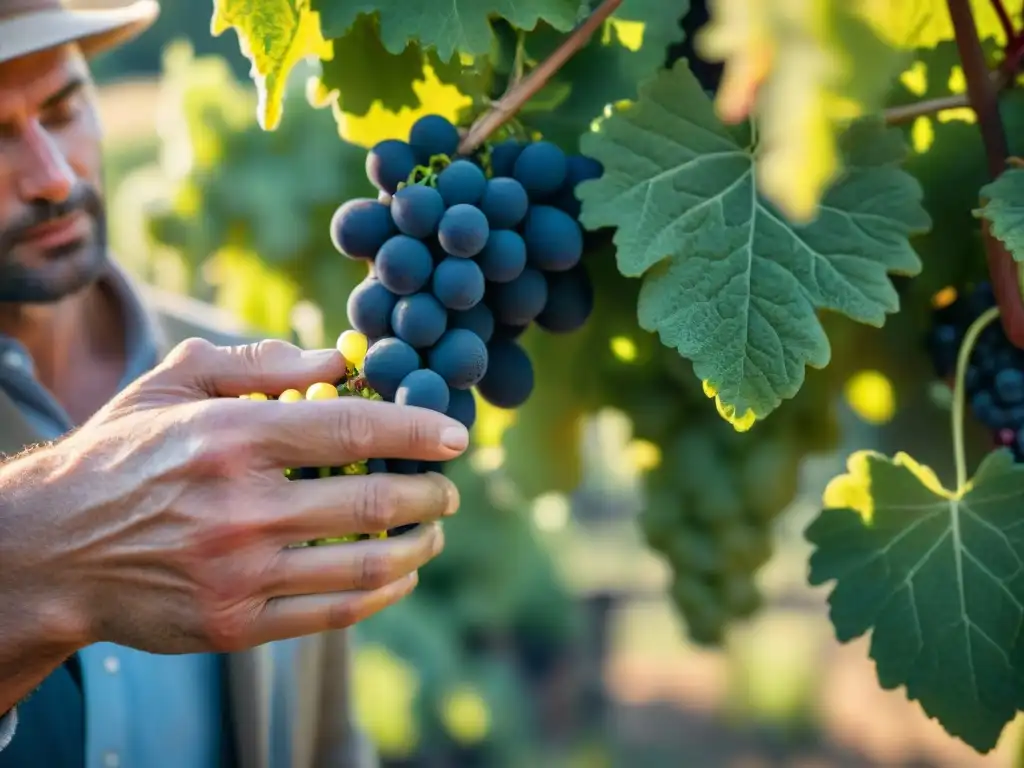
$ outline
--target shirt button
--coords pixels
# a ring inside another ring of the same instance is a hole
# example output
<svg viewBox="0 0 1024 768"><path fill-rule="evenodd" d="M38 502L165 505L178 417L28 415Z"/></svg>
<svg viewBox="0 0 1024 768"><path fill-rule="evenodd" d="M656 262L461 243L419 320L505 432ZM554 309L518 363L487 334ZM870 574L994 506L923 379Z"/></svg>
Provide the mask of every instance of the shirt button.
<svg viewBox="0 0 1024 768"><path fill-rule="evenodd" d="M17 369L22 369L26 367L25 362L21 354L13 350L6 350L0 357L0 361L5 367Z"/></svg>
<svg viewBox="0 0 1024 768"><path fill-rule="evenodd" d="M104 666L107 672L111 674L116 674L119 670L119 659L113 656L109 656L104 659Z"/></svg>
<svg viewBox="0 0 1024 768"><path fill-rule="evenodd" d="M104 765L107 768L118 768L120 765L120 759L118 754L113 752L106 752L104 755Z"/></svg>

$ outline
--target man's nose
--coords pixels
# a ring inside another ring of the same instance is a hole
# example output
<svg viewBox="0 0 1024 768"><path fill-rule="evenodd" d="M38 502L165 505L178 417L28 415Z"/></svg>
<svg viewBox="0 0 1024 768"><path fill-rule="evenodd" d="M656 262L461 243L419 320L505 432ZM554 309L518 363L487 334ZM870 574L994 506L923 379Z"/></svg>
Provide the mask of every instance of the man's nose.
<svg viewBox="0 0 1024 768"><path fill-rule="evenodd" d="M61 203L67 200L71 193L75 182L75 175L57 141L41 126L36 123L23 133L24 146L19 154L23 167L18 175L19 191L22 201L29 202L43 200L54 203Z"/></svg>

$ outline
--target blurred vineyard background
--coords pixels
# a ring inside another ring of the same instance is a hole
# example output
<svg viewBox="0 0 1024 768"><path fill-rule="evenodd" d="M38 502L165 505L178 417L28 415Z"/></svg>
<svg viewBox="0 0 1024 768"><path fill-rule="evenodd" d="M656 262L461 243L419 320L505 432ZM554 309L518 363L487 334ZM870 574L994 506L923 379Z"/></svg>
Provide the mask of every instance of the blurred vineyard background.
<svg viewBox="0 0 1024 768"><path fill-rule="evenodd" d="M628 422L611 410L589 419L583 434L583 485L571 495L547 493L527 502L532 493L502 476L501 436L513 417L485 410L476 429L474 454L451 469L464 494L461 514L450 524L446 556L423 572L420 590L403 604L360 626L355 692L359 716L389 767L502 766L758 768L762 766L946 766L958 768L1013 765L1019 728L1009 729L998 751L983 758L950 739L899 692L880 691L865 639L844 647L834 642L823 591L805 587L807 548L800 533L817 509L823 488L851 448L884 447L894 430L906 435L914 413L879 428L891 415L884 391L842 404L843 449L807 462L794 506L780 521L775 558L758 575L769 600L764 611L732 634L727 652L708 652L689 645L664 592L667 571L644 544L636 524L638 466ZM345 325L345 298L364 268L333 253L326 224L340 201L372 192L363 175L363 143L385 130L399 136L420 113L389 113L378 104L345 126L341 141L329 110L309 107L300 72L279 131L263 134L254 119L255 96L233 34L211 39L206 6L166 2L158 27L139 41L96 62L106 146L109 216L114 247L122 264L147 283L217 304L256 330L311 345L329 343ZM417 85L422 101L452 118L463 105L453 89L429 78ZM537 475L551 471L537 458Z"/></svg>

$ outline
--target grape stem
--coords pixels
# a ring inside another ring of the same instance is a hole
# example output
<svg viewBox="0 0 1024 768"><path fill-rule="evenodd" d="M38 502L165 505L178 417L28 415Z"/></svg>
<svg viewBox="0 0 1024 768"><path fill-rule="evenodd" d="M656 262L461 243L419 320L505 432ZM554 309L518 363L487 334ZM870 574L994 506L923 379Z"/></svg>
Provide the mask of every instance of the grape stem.
<svg viewBox="0 0 1024 768"><path fill-rule="evenodd" d="M952 428L956 474L956 489L958 494L965 492L967 482L967 472L964 436L965 382L967 368L978 337L989 325L999 317L1000 312L998 307L990 307L968 327L959 350L955 375L953 404L952 409Z"/></svg>
<svg viewBox="0 0 1024 768"><path fill-rule="evenodd" d="M474 151L493 133L516 114L530 98L537 94L571 57L587 43L592 35L621 4L623 0L604 0L581 24L580 23L556 50L498 100L474 122L460 143L458 153L464 156Z"/></svg>

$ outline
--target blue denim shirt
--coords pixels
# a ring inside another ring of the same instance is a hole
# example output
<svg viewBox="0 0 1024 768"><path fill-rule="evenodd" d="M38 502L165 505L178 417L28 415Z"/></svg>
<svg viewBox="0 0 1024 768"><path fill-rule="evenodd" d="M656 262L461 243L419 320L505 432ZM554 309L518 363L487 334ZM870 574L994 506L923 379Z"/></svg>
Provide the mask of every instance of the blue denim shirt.
<svg viewBox="0 0 1024 768"><path fill-rule="evenodd" d="M85 710L84 759L75 762L91 768L222 768L225 743L222 679L223 657L217 654L155 655L106 642L83 648L77 655L80 666L83 702L69 703ZM56 439L74 426L62 406L35 380L32 362L24 347L13 339L0 335L0 387L10 396L43 439ZM125 387L157 363L159 355L154 329L123 276L114 269L108 283L123 305L127 335L127 366L120 388ZM5 746L18 740L18 709L0 721L0 764ZM63 734L52 734L53 739L61 739Z"/></svg>

